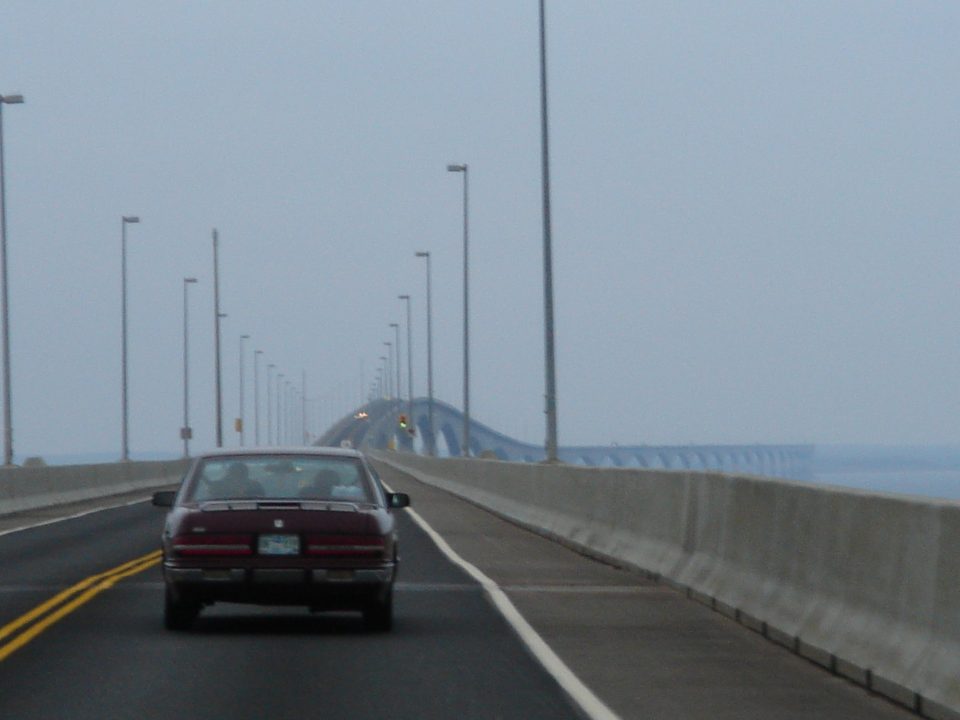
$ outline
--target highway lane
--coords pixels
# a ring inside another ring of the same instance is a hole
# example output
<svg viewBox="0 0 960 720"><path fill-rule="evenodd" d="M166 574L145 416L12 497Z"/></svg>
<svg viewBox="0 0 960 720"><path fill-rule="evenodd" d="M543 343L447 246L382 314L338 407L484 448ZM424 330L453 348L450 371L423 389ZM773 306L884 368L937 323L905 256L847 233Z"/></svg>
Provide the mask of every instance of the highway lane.
<svg viewBox="0 0 960 720"><path fill-rule="evenodd" d="M403 565L395 597L395 632L384 635L365 633L357 615L312 615L301 609L270 609L223 605L204 612L192 633L170 633L161 628L162 582L157 565L119 582L67 615L0 663L0 719L9 720L71 717L76 720L112 718L304 718L571 718L580 717L556 684L532 658L472 580L445 559L424 533L401 514ZM163 512L142 502L0 537L0 628L82 579L157 549Z"/></svg>

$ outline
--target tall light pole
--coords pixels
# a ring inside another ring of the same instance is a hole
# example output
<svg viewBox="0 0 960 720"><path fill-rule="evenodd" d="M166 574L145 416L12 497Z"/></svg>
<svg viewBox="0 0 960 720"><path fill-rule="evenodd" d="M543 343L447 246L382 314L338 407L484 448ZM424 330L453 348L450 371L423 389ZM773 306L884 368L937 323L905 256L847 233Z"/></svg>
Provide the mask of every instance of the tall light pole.
<svg viewBox="0 0 960 720"><path fill-rule="evenodd" d="M304 447L309 444L309 439L307 429L307 378L305 368L302 372L302 391L301 414L301 427Z"/></svg>
<svg viewBox="0 0 960 720"><path fill-rule="evenodd" d="M284 380L283 409L284 407L284 425L283 444L291 444L290 438L291 430L291 419L290 415L292 380Z"/></svg>
<svg viewBox="0 0 960 720"><path fill-rule="evenodd" d="M273 446L273 430L272 411L273 403L272 396L273 380L272 373L276 366L272 363L267 366L267 446Z"/></svg>
<svg viewBox="0 0 960 720"><path fill-rule="evenodd" d="M389 326L395 330L395 355L396 361L395 366L396 386L395 385L397 401L402 401L401 370L401 347L399 327L399 323L389 323Z"/></svg>
<svg viewBox="0 0 960 720"><path fill-rule="evenodd" d="M427 354L428 376L428 415L429 437L427 444L427 451L430 456L435 455L435 444L433 410L433 388L432 355L432 318L431 295L431 257L429 251L416 251L416 257L422 257L426 259L427 289Z"/></svg>
<svg viewBox="0 0 960 720"><path fill-rule="evenodd" d="M4 104L21 104L25 101L21 94L0 95L0 263L2 274L0 278L0 299L2 303L3 374L4 455L4 465L13 465L12 404L9 315L8 270L5 191L2 120L2 108ZM127 428L124 422L124 434ZM126 436L124 436L124 445L126 445Z"/></svg>
<svg viewBox="0 0 960 720"><path fill-rule="evenodd" d="M545 366L545 409L547 424L545 446L546 458L548 462L557 460L557 423L553 291L549 156L546 47L545 10L544 0L540 0L539 6L540 46L542 166L544 298Z"/></svg>
<svg viewBox="0 0 960 720"><path fill-rule="evenodd" d="M221 317L219 301L219 275L218 252L218 233L215 227L212 231L213 254L214 286L215 341L215 379L216 423L216 446L219 448L223 446L222 417L221 353L221 336L220 323Z"/></svg>
<svg viewBox="0 0 960 720"><path fill-rule="evenodd" d="M180 433L183 441L184 451L184 458L189 458L189 441L193 435L189 420L189 367L188 358L189 336L188 329L189 325L188 316L188 285L197 283L197 278L183 278L183 324L184 328L183 345L183 389L184 393L183 400L183 426Z"/></svg>
<svg viewBox="0 0 960 720"><path fill-rule="evenodd" d="M388 359L385 355L378 358L383 362L383 366L378 369L378 377L380 388L380 392L381 398L385 398L388 394L387 382L384 377L389 377L389 374L387 370L388 366Z"/></svg>
<svg viewBox="0 0 960 720"><path fill-rule="evenodd" d="M282 382L285 375L282 373L278 373L276 380L276 401L277 405L276 410L276 445L283 445L282 434Z"/></svg>
<svg viewBox="0 0 960 720"><path fill-rule="evenodd" d="M392 385L393 381L393 343L385 340L383 343L387 348L387 357L385 374L386 376L387 398L391 400L393 399L393 389Z"/></svg>
<svg viewBox="0 0 960 720"><path fill-rule="evenodd" d="M244 411L244 341L250 338L250 334L242 334L239 339L239 412L238 421L239 443L242 448L244 446L245 436L244 420L245 416Z"/></svg>
<svg viewBox="0 0 960 720"><path fill-rule="evenodd" d="M408 380L408 420L411 424L411 427L415 427L413 415L413 379L412 356L412 337L411 314L411 296L408 294L401 294L397 298L406 302L407 320Z"/></svg>
<svg viewBox="0 0 960 720"><path fill-rule="evenodd" d="M297 444L296 439L299 433L297 408L299 391L292 379L290 385L288 407L289 424L288 427L288 442L293 445Z"/></svg>
<svg viewBox="0 0 960 720"><path fill-rule="evenodd" d="M259 359L264 351L257 349L254 353L254 446L260 446L259 402L260 402L259 387Z"/></svg>
<svg viewBox="0 0 960 720"><path fill-rule="evenodd" d="M284 415L283 422L284 433L283 434L283 444L286 445L290 444L290 430L291 380L285 380L283 387L283 411Z"/></svg>
<svg viewBox="0 0 960 720"><path fill-rule="evenodd" d="M297 422L297 415L296 408L298 391L293 380L291 379L288 394L288 424L287 441L291 444L296 444L296 437L298 433Z"/></svg>
<svg viewBox="0 0 960 720"><path fill-rule="evenodd" d="M469 245L468 218L468 164L451 164L446 167L449 172L463 173L463 237L464 259L463 269L464 311L463 329L464 343L463 411L464 415L462 456L470 457L470 436L469 383L469 303L468 280L468 249Z"/></svg>
<svg viewBox="0 0 960 720"><path fill-rule="evenodd" d="M128 371L127 308L126 237L126 228L128 224L135 224L141 222L138 216L122 216L121 231L121 273L122 295L122 380L122 452L121 461L129 461L128 410Z"/></svg>

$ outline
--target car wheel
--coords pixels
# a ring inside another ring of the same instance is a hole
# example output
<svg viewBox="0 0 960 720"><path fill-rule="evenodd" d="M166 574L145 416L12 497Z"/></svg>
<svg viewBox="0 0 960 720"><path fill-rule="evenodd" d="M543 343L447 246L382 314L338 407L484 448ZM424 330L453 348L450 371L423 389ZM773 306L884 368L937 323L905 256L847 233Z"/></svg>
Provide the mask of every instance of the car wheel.
<svg viewBox="0 0 960 720"><path fill-rule="evenodd" d="M378 632L387 632L391 630L393 617L392 588L386 592L383 598L376 599L363 609L363 617L364 625L370 630Z"/></svg>
<svg viewBox="0 0 960 720"><path fill-rule="evenodd" d="M169 588L167 588L165 594L164 617L164 624L166 629L171 630L188 630L191 626L198 615L201 607L199 603L182 599L175 599Z"/></svg>

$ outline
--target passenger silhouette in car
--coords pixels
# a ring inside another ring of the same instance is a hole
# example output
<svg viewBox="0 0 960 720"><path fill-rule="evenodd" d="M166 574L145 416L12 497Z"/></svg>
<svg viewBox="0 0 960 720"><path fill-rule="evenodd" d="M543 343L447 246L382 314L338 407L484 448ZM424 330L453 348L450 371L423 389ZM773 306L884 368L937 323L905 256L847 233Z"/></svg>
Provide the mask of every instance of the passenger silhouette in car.
<svg viewBox="0 0 960 720"><path fill-rule="evenodd" d="M230 465L224 478L220 481L212 484L217 495L224 498L239 497L264 497L264 489L260 483L249 478L249 471L245 463L235 462Z"/></svg>
<svg viewBox="0 0 960 720"><path fill-rule="evenodd" d="M332 497L333 489L339 482L338 476L335 471L328 469L322 469L315 474L311 483L305 486L299 490L299 497L309 499L329 499Z"/></svg>

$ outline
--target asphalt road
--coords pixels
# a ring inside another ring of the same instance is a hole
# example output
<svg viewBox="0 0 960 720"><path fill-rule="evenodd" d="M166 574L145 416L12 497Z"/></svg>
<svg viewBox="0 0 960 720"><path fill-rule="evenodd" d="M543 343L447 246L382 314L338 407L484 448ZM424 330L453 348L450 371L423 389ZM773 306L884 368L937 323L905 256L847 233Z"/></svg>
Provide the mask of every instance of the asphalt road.
<svg viewBox="0 0 960 720"><path fill-rule="evenodd" d="M312 615L304 610L221 605L205 611L190 634L165 632L161 616L163 593L159 568L155 564L93 596L0 661L0 719L13 720L135 718L219 719L386 718L574 718L580 716L550 676L537 664L482 594L481 588L443 556L421 530L401 512L402 569L395 593L395 629L386 635L365 633L357 615ZM157 550L163 511L141 503L0 536L0 630L79 581ZM52 612L55 608L0 639L0 649Z"/></svg>
<svg viewBox="0 0 960 720"><path fill-rule="evenodd" d="M385 635L364 632L358 615L311 615L304 610L220 605L204 612L191 633L170 633L161 628L162 584L155 558L164 511L141 503L8 534L10 529L56 517L65 510L56 508L0 518L0 720L40 719L291 718L410 718L557 719L581 717L550 675L535 661L484 594L480 586L444 556L404 510L400 515L403 564L395 593L395 632ZM598 563L386 466L382 475L396 489L412 493L415 510L460 556L491 578L560 659L613 712L625 720L905 720L913 714L802 659L687 597L632 571ZM130 577L108 576L80 589L75 584L144 556L147 562L127 569ZM70 588L74 591L18 628L11 624ZM64 616L31 639L26 636L60 610ZM69 605L86 594L88 603ZM22 637L29 641L9 652ZM92 502L71 509L90 510Z"/></svg>

